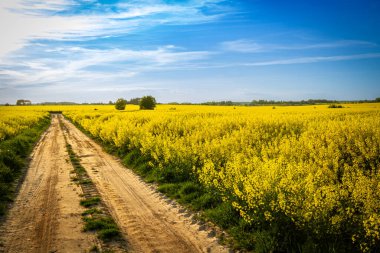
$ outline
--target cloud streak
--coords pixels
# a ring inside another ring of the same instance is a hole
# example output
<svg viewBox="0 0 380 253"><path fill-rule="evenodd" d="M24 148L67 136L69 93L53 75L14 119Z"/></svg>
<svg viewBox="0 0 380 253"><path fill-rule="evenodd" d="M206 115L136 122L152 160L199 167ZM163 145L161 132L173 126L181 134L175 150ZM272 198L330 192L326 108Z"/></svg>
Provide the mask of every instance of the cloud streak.
<svg viewBox="0 0 380 253"><path fill-rule="evenodd" d="M45 54L49 54L49 58L42 57L37 59L15 57L11 59L5 64L0 65L0 79L14 80L11 82L17 86L34 85L40 83L52 84L73 81L73 80L90 82L103 80L106 81L129 78L146 71L158 70L168 66L179 65L206 59L214 53L206 51L179 51L174 47L169 45L150 50L141 50L109 49L105 50L76 47L66 47L41 49ZM96 70L91 69L96 67Z"/></svg>
<svg viewBox="0 0 380 253"><path fill-rule="evenodd" d="M332 48L362 47L375 47L378 45L372 42L352 40L343 40L321 43L285 45L271 44L262 44L252 40L240 39L241 40L226 41L221 43L221 49L225 51L233 52L246 53L256 53L277 51L284 50L294 51L297 50L327 49Z"/></svg>
<svg viewBox="0 0 380 253"><path fill-rule="evenodd" d="M380 58L380 53L369 53L367 54L348 55L328 56L324 56L304 57L296 58L280 60L267 61L250 63L246 63L240 64L243 66L263 66L280 65L301 64L317 63L322 62L326 62L345 61L350 60L371 59Z"/></svg>

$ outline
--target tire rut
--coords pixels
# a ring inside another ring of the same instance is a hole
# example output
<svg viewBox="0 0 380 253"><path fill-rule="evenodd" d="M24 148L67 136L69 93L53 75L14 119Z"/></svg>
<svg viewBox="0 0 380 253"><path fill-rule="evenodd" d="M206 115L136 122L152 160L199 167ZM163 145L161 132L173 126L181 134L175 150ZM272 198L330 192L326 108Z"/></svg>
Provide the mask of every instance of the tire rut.
<svg viewBox="0 0 380 253"><path fill-rule="evenodd" d="M20 187L18 194L0 230L0 235L3 246L0 250L2 252L84 252L97 242L95 236L82 233L82 228L81 213L83 209L79 204L81 190L74 184L70 180L70 172L73 168L68 162L68 155L66 151L63 134L59 127L58 120L58 116L53 115L51 125L40 139L31 155L31 161L23 182Z"/></svg>

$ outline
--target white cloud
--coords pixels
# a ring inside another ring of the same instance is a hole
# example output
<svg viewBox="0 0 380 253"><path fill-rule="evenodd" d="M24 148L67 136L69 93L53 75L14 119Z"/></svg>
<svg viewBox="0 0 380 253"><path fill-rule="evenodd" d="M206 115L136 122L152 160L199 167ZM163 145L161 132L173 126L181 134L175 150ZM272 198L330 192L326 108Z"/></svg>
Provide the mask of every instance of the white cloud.
<svg viewBox="0 0 380 253"><path fill-rule="evenodd" d="M0 48L0 60L9 53L21 48L31 40L36 39L60 39L84 35L87 36L95 35L97 30L101 29L103 25L100 23L94 22L91 18L77 17L67 17L55 16L47 17L47 16L23 14L4 7L4 2L1 2L0 11L0 16L2 20L0 23L0 33L2 38ZM19 4L16 0L15 5Z"/></svg>
<svg viewBox="0 0 380 253"><path fill-rule="evenodd" d="M89 81L94 80L113 80L132 77L142 72L157 70L172 66L176 66L207 58L213 53L205 51L177 51L175 46L170 45L151 50L136 50L114 49L105 50L95 49L89 49L78 47L62 47L53 49L49 48L46 51L51 54L49 58L42 58L33 59L27 58L22 60L20 57L10 58L6 64L1 65L0 75L12 81L14 85L23 85L43 83L48 83L67 82L72 79ZM98 68L102 67L102 70L88 70L93 67Z"/></svg>
<svg viewBox="0 0 380 253"><path fill-rule="evenodd" d="M28 43L36 39L59 40L84 40L94 37L109 36L123 34L140 29L165 24L178 24L199 23L208 22L219 18L220 14L212 14L206 15L199 10L210 3L221 1L190 1L189 4L165 4L161 1L134 1L129 4L119 4L117 11L108 11L100 6L98 11L94 10L92 13L76 14L60 14L60 11L68 11L78 4L69 0L57 0L49 1L35 0L31 1L15 0L2 0L0 3L0 15L1 19L0 28L1 39L0 52L0 61L8 54L22 48Z"/></svg>
<svg viewBox="0 0 380 253"><path fill-rule="evenodd" d="M320 49L330 48L351 47L375 47L378 45L372 42L353 40L343 40L327 42L323 43L297 44L291 45L269 44L262 44L252 40L240 39L241 40L226 41L221 43L221 48L226 51L236 52L243 53L250 53L267 52L279 50L297 50Z"/></svg>
<svg viewBox="0 0 380 253"><path fill-rule="evenodd" d="M249 40L241 39L242 40L226 41L221 43L222 49L226 50L227 51L237 52L244 53L252 53L259 52L263 51L263 47L259 44L253 41Z"/></svg>
<svg viewBox="0 0 380 253"><path fill-rule="evenodd" d="M366 54L349 55L329 56L324 56L304 57L296 58L280 60L266 61L262 62L246 63L240 65L244 66L260 66L279 65L300 64L312 63L323 62L344 61L351 60L367 59L380 58L380 53L370 53Z"/></svg>
<svg viewBox="0 0 380 253"><path fill-rule="evenodd" d="M245 67L265 66L280 65L305 64L327 62L347 61L354 60L369 59L373 59L380 58L380 53L369 53L365 54L348 55L326 56L301 57L287 59L282 59L266 61L248 62L242 62L214 64L204 63L190 64L183 66L180 65L176 66L169 66L168 69L179 69L177 70L186 69L194 69L192 70L201 69L215 69L222 68Z"/></svg>

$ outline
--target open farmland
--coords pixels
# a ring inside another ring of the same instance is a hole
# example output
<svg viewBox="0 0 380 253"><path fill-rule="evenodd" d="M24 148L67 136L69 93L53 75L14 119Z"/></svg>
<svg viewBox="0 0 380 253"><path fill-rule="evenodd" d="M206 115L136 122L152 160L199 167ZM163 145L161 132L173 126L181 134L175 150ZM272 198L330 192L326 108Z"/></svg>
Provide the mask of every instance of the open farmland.
<svg viewBox="0 0 380 253"><path fill-rule="evenodd" d="M190 203L204 202L201 207L211 208L206 211L214 221L234 234L245 248L269 250L285 250L301 248L305 251L372 251L378 248L379 242L380 180L379 175L380 153L380 104L345 105L346 108L332 109L326 105L295 107L249 107L163 106L156 111L119 112L86 110L65 112L65 116L108 146L112 147L128 164L137 159L136 171L148 175L148 179L164 183L162 190L171 193L176 190L186 192L186 182L190 181L200 185L207 193L188 197ZM225 205L213 205L215 195L224 201ZM232 215L226 221L217 216ZM235 219L236 212L240 218Z"/></svg>
<svg viewBox="0 0 380 253"><path fill-rule="evenodd" d="M20 241L25 237L36 249L49 250L61 247L67 251L73 244L59 244L67 239L68 224L81 224L79 200L82 190L70 181L71 169L64 145L69 144L101 196L102 200L129 245L125 250L141 252L198 252L222 252L228 250L217 243L214 230L196 220L210 221L229 234L217 233L221 240L230 244L231 248L259 252L279 251L324 252L375 252L379 250L380 202L380 104L345 104L343 108L330 108L326 105L306 106L263 106L257 107L160 105L153 111L139 111L137 107L127 106L127 111L116 111L112 106L37 106L6 109L23 114L46 115L46 111L62 111L66 119L59 115L53 118L53 123L34 151L30 167L15 203L2 229L5 249L15 246L15 234ZM87 249L91 244L99 244L96 239L78 230L75 243ZM38 217L38 211L44 203L50 203L43 220L33 223L31 216ZM147 181L157 183L159 191L178 201L174 202L156 192L156 188L141 181L132 171L138 174ZM198 212L198 218L186 211L178 203ZM38 238L33 236L33 228L44 228ZM29 229L16 234L28 219ZM105 153L99 144L106 150L121 159ZM98 144L82 133L80 129L95 140ZM70 219L65 218L65 212L71 213ZM2 119L10 121L3 112ZM38 240L46 241L39 245ZM40 197L28 199L35 195Z"/></svg>
<svg viewBox="0 0 380 253"><path fill-rule="evenodd" d="M0 253L251 253L380 253L380 0L278 1L246 0L0 0Z"/></svg>
<svg viewBox="0 0 380 253"><path fill-rule="evenodd" d="M30 164L18 194L0 229L0 252L85 252L89 251L136 252L228 252L227 248L219 245L215 236L215 231L196 220L194 216L176 203L164 197L129 171L114 157L108 155L95 143L59 114L52 114L52 123L37 144L31 156ZM54 110L54 107L29 107L28 110ZM103 227L96 236L91 231L98 230L99 226ZM89 177L83 180L83 173ZM24 244L19 242L25 240Z"/></svg>

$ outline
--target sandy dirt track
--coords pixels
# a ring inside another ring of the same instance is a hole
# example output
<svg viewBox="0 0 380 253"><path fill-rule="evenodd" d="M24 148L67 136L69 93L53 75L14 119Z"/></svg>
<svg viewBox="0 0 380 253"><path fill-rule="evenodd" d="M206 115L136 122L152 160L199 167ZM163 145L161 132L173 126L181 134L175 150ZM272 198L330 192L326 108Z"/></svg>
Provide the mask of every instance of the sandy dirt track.
<svg viewBox="0 0 380 253"><path fill-rule="evenodd" d="M217 240L214 236L214 232L206 229L204 225L197 223L184 209L165 198L160 194L155 191L153 187L146 184L138 177L129 170L122 166L116 158L104 152L101 147L85 135L67 120L61 119L65 126L65 134L74 151L81 159L81 163L95 184L110 212L119 225L130 246L130 252L229 252L228 249L218 244Z"/></svg>
<svg viewBox="0 0 380 253"><path fill-rule="evenodd" d="M84 252L88 251L90 247L96 244L95 236L81 231L83 226L81 215L83 208L79 205L81 188L71 182L70 177L70 173L73 169L66 150L66 146L63 134L59 125L58 116L53 114L52 119L52 124L44 134L32 153L32 159L26 175L15 201L9 213L5 222L0 230L0 240L3 245L0 249L0 252Z"/></svg>

